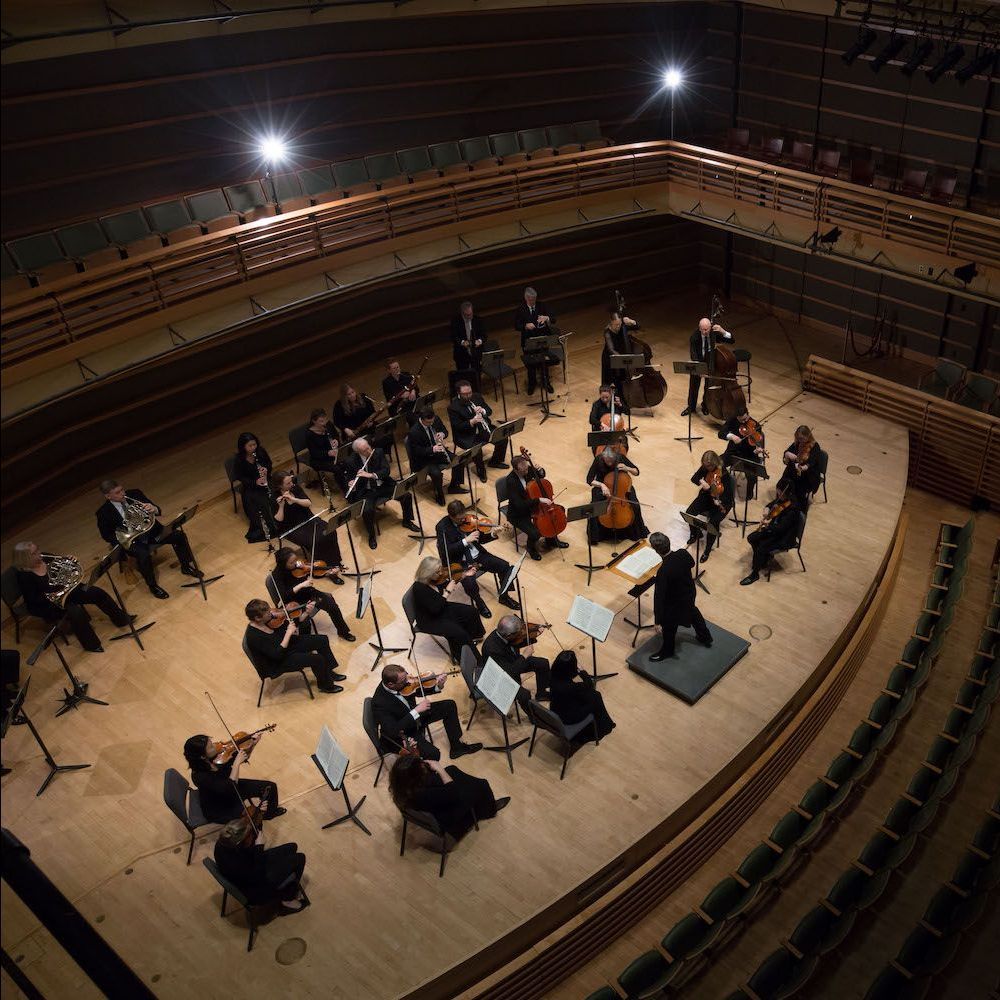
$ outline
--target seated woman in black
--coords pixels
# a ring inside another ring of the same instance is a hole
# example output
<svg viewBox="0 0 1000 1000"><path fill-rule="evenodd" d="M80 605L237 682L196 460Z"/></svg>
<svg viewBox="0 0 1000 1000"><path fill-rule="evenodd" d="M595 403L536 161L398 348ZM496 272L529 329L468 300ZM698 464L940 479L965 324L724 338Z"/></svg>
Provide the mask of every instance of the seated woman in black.
<svg viewBox="0 0 1000 1000"><path fill-rule="evenodd" d="M399 810L408 809L430 813L450 836L457 839L466 833L476 821L492 818L511 801L509 797L495 798L487 780L468 775L455 765L442 766L439 761L427 761L414 754L403 754L398 756L390 772L389 781L390 793Z"/></svg>
<svg viewBox="0 0 1000 1000"><path fill-rule="evenodd" d="M306 552L313 552L313 540L315 536L315 558L325 562L336 570L337 577L343 564L337 534L324 535L325 522L318 518L314 518L310 500L291 471L279 471L272 477L273 515L278 534L286 541L295 543Z"/></svg>
<svg viewBox="0 0 1000 1000"><path fill-rule="evenodd" d="M260 805L265 820L285 814L286 810L279 806L277 786L273 781L240 778L240 770L260 741L261 733L255 736L226 763L217 764L213 761L219 755L225 741L211 739L208 735L201 734L190 737L185 743L183 752L191 771L192 781L198 790L201 808L206 820L215 823L225 823L244 814L244 803Z"/></svg>
<svg viewBox="0 0 1000 1000"><path fill-rule="evenodd" d="M293 603L314 603L317 608L328 614L340 638L350 642L355 641L355 636L351 632L337 603L331 594L316 587L314 578L310 575L297 578L292 572L307 563L299 552L289 547L282 547L275 555L275 566L273 578L282 601L287 605ZM333 582L342 584L344 581L338 576L330 576Z"/></svg>
<svg viewBox="0 0 1000 1000"><path fill-rule="evenodd" d="M84 649L91 652L104 652L103 647L91 624L90 616L85 606L89 604L98 607L117 627L123 627L135 620L135 616L128 616L106 591L98 587L79 584L68 594L62 607L49 598L49 594L59 589L49 578L46 559L35 544L29 541L15 544L13 558L19 590L29 613L52 625L65 618Z"/></svg>
<svg viewBox="0 0 1000 1000"><path fill-rule="evenodd" d="M264 847L263 825L254 823L245 815L229 822L220 834L214 850L215 861L221 874L244 892L251 904L268 901L277 897L284 912L297 912L305 907L309 902L301 886L306 859L294 842L268 848Z"/></svg>
<svg viewBox="0 0 1000 1000"><path fill-rule="evenodd" d="M604 482L605 477L613 473L617 467L633 478L638 477L639 471L627 455L618 453L611 447L607 447L595 457L587 474L587 485L591 487L593 501L597 502L610 497L610 489ZM631 524L617 531L601 524L597 517L588 518L587 528L591 543L595 544L608 538L638 540L646 537L649 533L644 523L639 502L633 485L628 490L624 498L629 501L634 516Z"/></svg>
<svg viewBox="0 0 1000 1000"><path fill-rule="evenodd" d="M808 425L800 425L795 432L793 441L783 454L782 459L786 467L778 483L786 483L790 485L796 501L801 510L807 511L813 496L821 486L821 472L818 460L822 452Z"/></svg>
<svg viewBox="0 0 1000 1000"><path fill-rule="evenodd" d="M699 493L686 509L687 514L706 518L718 531L724 519L733 506L735 495L733 477L716 451L708 450L703 453L700 465L691 476L691 482L699 487ZM708 532L705 549L699 560L706 563L718 535ZM691 526L687 545L694 544L705 532Z"/></svg>
<svg viewBox="0 0 1000 1000"><path fill-rule="evenodd" d="M328 637L324 635L300 635L293 620L273 632L266 624L271 616L271 607L266 601L253 599L246 605L245 613L249 622L245 634L248 648L258 670L263 671L263 676L274 678L293 671L308 668L312 670L319 688L323 693L340 693L343 689L335 681L345 680L346 676L335 672L337 662L331 650Z"/></svg>
<svg viewBox="0 0 1000 1000"><path fill-rule="evenodd" d="M335 427L331 424L325 409L319 408L311 411L306 437L309 455L309 466L319 474L326 472L330 473L342 491L346 489L346 471L340 459L340 441Z"/></svg>
<svg viewBox="0 0 1000 1000"><path fill-rule="evenodd" d="M238 438L233 469L234 478L241 483L243 507L249 526L245 537L249 543L258 542L265 540L264 524L272 537L276 532L272 516L272 504L270 490L270 479L272 471L272 461L256 436L249 432L242 432Z"/></svg>
<svg viewBox="0 0 1000 1000"><path fill-rule="evenodd" d="M551 694L550 709L567 726L581 721L588 715L593 714L599 739L607 735L616 727L605 707L602 695L596 688L591 677L584 671L579 669L576 654L571 651L564 651L556 656L551 669ZM590 729L586 729L576 737L576 742L587 742L592 738Z"/></svg>
<svg viewBox="0 0 1000 1000"><path fill-rule="evenodd" d="M478 640L484 636L485 632L479 612L473 606L447 601L448 597L458 584L454 581L439 583L443 573L441 560L432 556L426 556L419 564L412 589L417 626L419 630L447 638L453 659L458 663L463 645L469 645L476 649Z"/></svg>

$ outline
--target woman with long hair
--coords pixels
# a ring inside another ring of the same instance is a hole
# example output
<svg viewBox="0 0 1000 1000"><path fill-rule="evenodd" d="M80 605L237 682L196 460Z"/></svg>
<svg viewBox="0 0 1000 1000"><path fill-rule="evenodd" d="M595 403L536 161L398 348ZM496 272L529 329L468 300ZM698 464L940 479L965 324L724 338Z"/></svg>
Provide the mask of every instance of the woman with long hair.
<svg viewBox="0 0 1000 1000"><path fill-rule="evenodd" d="M244 432L239 435L234 458L233 476L242 485L242 503L248 521L247 542L260 542L265 539L264 524L272 537L276 532L272 512L272 503L270 481L273 462L256 435L250 432Z"/></svg>
<svg viewBox="0 0 1000 1000"><path fill-rule="evenodd" d="M296 576L295 571L308 564L301 553L290 547L282 547L275 553L275 566L273 578L281 599L285 604L296 603L303 604L314 602L318 609L328 614L340 638L350 642L356 641L337 603L331 594L315 586L315 581L311 574L304 576ZM339 576L329 577L336 583L343 583Z"/></svg>
<svg viewBox="0 0 1000 1000"><path fill-rule="evenodd" d="M556 656L551 669L551 691L550 710L568 725L581 721L588 715L593 714L599 739L610 733L616 725L606 710L601 693L597 690L591 677L579 668L575 651L563 651ZM578 737L579 742L590 741L590 732L585 729Z"/></svg>

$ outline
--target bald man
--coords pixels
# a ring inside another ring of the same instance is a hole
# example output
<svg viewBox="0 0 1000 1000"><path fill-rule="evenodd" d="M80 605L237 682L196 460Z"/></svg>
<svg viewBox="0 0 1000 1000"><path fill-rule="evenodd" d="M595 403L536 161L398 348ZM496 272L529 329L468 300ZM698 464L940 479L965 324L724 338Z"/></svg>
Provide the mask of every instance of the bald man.
<svg viewBox="0 0 1000 1000"><path fill-rule="evenodd" d="M690 337L690 359L695 362L707 362L711 370L714 347L720 342L730 344L734 342L734 336L719 324L712 324L709 318L703 317L699 322L698 327ZM680 415L686 416L697 408L698 395L701 376L691 374L690 378L687 408ZM703 393L701 405L702 414L708 412L707 403Z"/></svg>

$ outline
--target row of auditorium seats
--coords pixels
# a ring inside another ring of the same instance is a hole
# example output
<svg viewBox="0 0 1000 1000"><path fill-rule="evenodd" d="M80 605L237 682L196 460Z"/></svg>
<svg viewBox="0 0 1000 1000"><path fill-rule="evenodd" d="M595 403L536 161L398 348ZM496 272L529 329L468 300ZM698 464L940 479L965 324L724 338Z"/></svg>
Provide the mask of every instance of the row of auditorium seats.
<svg viewBox="0 0 1000 1000"><path fill-rule="evenodd" d="M894 739L901 721L908 715L942 647L961 595L971 549L974 521L962 526L942 523L936 545L937 553L926 598L911 635L866 718L857 726L846 746L833 759L825 774L818 778L735 870L712 889L700 905L679 920L662 939L658 947L644 953L629 964L616 979L626 1000L646 1000L687 985L708 966L709 958L745 928L749 916L782 887L809 858L821 833L829 831L851 795L864 788L864 780ZM789 938L791 946L800 950L818 934L825 950L834 946L834 910L851 910L842 903L849 891L862 897L865 874L857 867L837 885L823 914L810 915L807 927ZM591 994L587 1000L617 1000L620 994L608 986ZM950 716L949 725L960 727Z"/></svg>
<svg viewBox="0 0 1000 1000"><path fill-rule="evenodd" d="M969 371L965 365L949 359L939 358L935 368L921 377L918 383L918 388L941 398L952 401L967 407L996 416L1000 416L1000 380L978 373Z"/></svg>
<svg viewBox="0 0 1000 1000"><path fill-rule="evenodd" d="M5 292L15 291L180 242L261 219L358 194L396 187L429 178L473 173L486 177L502 164L519 164L611 145L611 141L601 135L600 123L595 120L573 124L531 129L433 144L271 175L222 188L208 190L9 241L0 255L0 274Z"/></svg>
<svg viewBox="0 0 1000 1000"><path fill-rule="evenodd" d="M752 144L750 130L746 128L730 128L727 133L725 148L731 154L758 158L831 177L838 177L863 186L895 191L908 197L925 198L942 205L951 205L957 182L957 172L948 168L940 168L929 178L929 170L921 167L904 167L898 180L891 178L879 171L874 158L869 155L856 155L846 164L841 164L842 154L837 148L816 148L814 143L793 139L790 144L780 135L761 136L759 143Z"/></svg>

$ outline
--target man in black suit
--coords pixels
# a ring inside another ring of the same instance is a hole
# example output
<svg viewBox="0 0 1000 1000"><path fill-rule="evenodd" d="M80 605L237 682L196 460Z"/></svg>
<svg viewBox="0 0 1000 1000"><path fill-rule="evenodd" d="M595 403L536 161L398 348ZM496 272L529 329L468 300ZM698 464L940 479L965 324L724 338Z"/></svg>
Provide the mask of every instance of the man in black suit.
<svg viewBox="0 0 1000 1000"><path fill-rule="evenodd" d="M493 659L509 676L523 686L523 675L534 672L536 684L535 700L548 700L551 677L550 663L547 659L529 654L533 651L533 644L515 645L515 639L524 633L524 622L516 615L505 615L499 622L497 628L484 639L481 647L483 664L489 658Z"/></svg>
<svg viewBox="0 0 1000 1000"><path fill-rule="evenodd" d="M117 481L109 479L101 482L99 489L106 501L96 512L98 530L102 538L112 546L119 544L115 531L123 529L127 504L126 499L144 510L154 518L150 529L134 539L126 551L136 560L139 571L153 596L159 599L166 599L170 595L158 585L153 560L153 550L160 545L171 545L178 559L182 574L194 577L203 575L197 567L186 535L180 528L164 535L164 526L156 519L161 513L161 509L149 500L143 491L137 489L125 490Z"/></svg>
<svg viewBox="0 0 1000 1000"><path fill-rule="evenodd" d="M698 641L709 648L712 644L712 637L704 618L695 604L696 590L692 570L696 564L690 553L683 549L671 552L670 539L659 531L649 535L649 542L654 551L661 556L663 563L656 575L654 589L654 620L662 635L662 644L660 650L649 658L655 662L661 662L674 655L676 633L679 626L693 626Z"/></svg>
<svg viewBox="0 0 1000 1000"><path fill-rule="evenodd" d="M541 536L532 519L536 504L544 506L551 506L553 501L540 496L536 502L527 496L527 485L529 474L530 462L525 456L519 455L512 460L513 469L506 477L508 503L507 517L515 530L523 532L527 537L527 551L532 560L540 560L539 543ZM567 548L569 544L556 537L546 540L546 548ZM540 470L543 477L545 470Z"/></svg>
<svg viewBox="0 0 1000 1000"><path fill-rule="evenodd" d="M763 569L774 552L787 550L794 546L801 521L801 509L797 501L794 486L789 480L782 480L777 483L775 500L766 506L763 518L759 527L748 535L747 540L753 551L751 573L740 581L741 585L750 585L758 580Z"/></svg>
<svg viewBox="0 0 1000 1000"><path fill-rule="evenodd" d="M443 506L445 502L443 487L443 470L453 459L453 453L448 450L444 443L448 433L443 423L430 406L421 410L405 438L411 473L425 469L434 486L436 502ZM469 493L462 484L463 471L460 467L452 470L448 492L452 494Z"/></svg>
<svg viewBox="0 0 1000 1000"><path fill-rule="evenodd" d="M735 341L733 335L719 324L712 324L709 318L703 318L699 321L698 328L690 336L690 359L694 362L706 362L711 372L714 362L714 350L717 343L721 342L731 344ZM688 406L680 415L686 416L697 408L699 388L702 377L693 374L689 378ZM708 410L705 394L702 393L701 412L707 414Z"/></svg>
<svg viewBox="0 0 1000 1000"><path fill-rule="evenodd" d="M361 500L366 501L361 514L368 531L369 548L377 549L376 508L387 501L395 490L396 480L391 476L389 462L382 448L372 448L366 438L362 437L351 444L351 454L346 464L349 481L344 498L351 503ZM419 532L419 528L413 520L413 497L407 492L400 499L403 527L412 532Z"/></svg>
<svg viewBox="0 0 1000 1000"><path fill-rule="evenodd" d="M466 567L478 566L481 571L496 574L501 583L507 579L512 567L507 561L487 551L484 546L486 542L494 540L493 534L483 537L479 531L463 532L459 526L467 513L461 501L454 500L448 504L447 515L438 522L435 528L439 557L444 567L457 562ZM461 584L482 618L491 618L492 614L482 597L476 574L470 574L462 577ZM498 598L500 603L514 610L519 610L519 605L512 597L513 585Z"/></svg>
<svg viewBox="0 0 1000 1000"><path fill-rule="evenodd" d="M457 395L448 405L448 413L454 440L457 446L466 449L488 442L495 426L490 419L493 411L480 394L474 392L470 383L463 380L456 384ZM507 446L507 439L494 446L489 467L505 469L510 467L504 462ZM476 471L481 481L486 483L487 479L482 452L476 462Z"/></svg>
<svg viewBox="0 0 1000 1000"><path fill-rule="evenodd" d="M481 318L475 315L472 302L466 301L460 304L459 313L453 316L450 322L450 338L452 343L453 355L456 371L473 371L478 373L481 366L483 348L485 344L485 331Z"/></svg>
<svg viewBox="0 0 1000 1000"><path fill-rule="evenodd" d="M402 370L400 364L397 360L393 359L386 363L387 376L382 380L382 388L390 416L394 416L402 411L406 413L407 422L412 424L414 419L413 410L417 397L416 380L410 372Z"/></svg>
<svg viewBox="0 0 1000 1000"><path fill-rule="evenodd" d="M426 760L440 760L441 751L426 739L423 727L439 721L444 724L450 747L449 753L452 759L479 751L482 747L482 743L466 743L462 741L462 728L458 715L456 703L452 700L440 700L432 704L426 696L404 695L399 692L407 684L407 674L404 668L395 664L388 664L382 668L382 681L373 694L372 705L382 747L387 752L398 753L402 747L404 738L411 738L416 742L420 757ZM436 677L435 687L424 694L441 692L448 675L441 674Z"/></svg>
<svg viewBox="0 0 1000 1000"><path fill-rule="evenodd" d="M537 293L533 287L527 287L524 291L524 298L517 308L514 315L514 325L520 334L523 352L528 338L543 336L559 336L559 331L555 324L555 317L537 297ZM554 392L548 368L559 363L559 359L552 354L546 353L531 363L526 362L527 376L527 393L530 395L534 393L540 375L548 392Z"/></svg>

